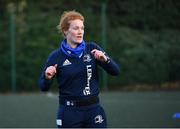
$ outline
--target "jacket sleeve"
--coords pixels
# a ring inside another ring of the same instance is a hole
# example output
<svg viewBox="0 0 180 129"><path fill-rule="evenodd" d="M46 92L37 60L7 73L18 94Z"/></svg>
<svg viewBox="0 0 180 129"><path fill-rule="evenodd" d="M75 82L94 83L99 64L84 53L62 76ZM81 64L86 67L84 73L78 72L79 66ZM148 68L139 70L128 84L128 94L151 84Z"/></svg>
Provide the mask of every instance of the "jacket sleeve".
<svg viewBox="0 0 180 129"><path fill-rule="evenodd" d="M48 91L49 90L51 85L53 82L53 78L49 80L45 78L45 72L46 68L52 65L58 64L57 63L57 58L56 60L57 56L57 55L55 51L51 53L48 58L43 69L38 82L40 90L43 91Z"/></svg>
<svg viewBox="0 0 180 129"><path fill-rule="evenodd" d="M39 79L39 87L41 91L48 91L50 88L51 83L52 85L53 79L49 80L48 81L45 77L45 70L44 70L41 75Z"/></svg>
<svg viewBox="0 0 180 129"><path fill-rule="evenodd" d="M114 60L109 57L109 61L107 62L103 62L97 61L100 66L108 73L115 76L119 75L120 71L120 69L118 65L119 64L116 64Z"/></svg>
<svg viewBox="0 0 180 129"><path fill-rule="evenodd" d="M93 42L94 48L95 49L97 49L105 53L105 54L108 58L108 61L106 62L102 62L97 60L97 64L99 65L108 73L115 76L118 75L119 75L120 71L119 65L110 57L106 54L106 53L101 47L94 43Z"/></svg>

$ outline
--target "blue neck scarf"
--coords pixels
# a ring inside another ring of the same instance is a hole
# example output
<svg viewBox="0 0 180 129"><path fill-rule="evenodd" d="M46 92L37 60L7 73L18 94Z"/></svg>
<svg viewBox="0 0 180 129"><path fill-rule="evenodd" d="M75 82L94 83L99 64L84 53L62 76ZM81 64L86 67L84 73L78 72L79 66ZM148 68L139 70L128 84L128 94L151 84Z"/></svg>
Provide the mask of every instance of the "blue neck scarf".
<svg viewBox="0 0 180 129"><path fill-rule="evenodd" d="M64 54L65 54L70 57L81 58L82 54L83 56L83 52L85 49L85 44L84 40L75 48L71 48L68 44L66 39L64 39L61 43L61 48L60 48Z"/></svg>

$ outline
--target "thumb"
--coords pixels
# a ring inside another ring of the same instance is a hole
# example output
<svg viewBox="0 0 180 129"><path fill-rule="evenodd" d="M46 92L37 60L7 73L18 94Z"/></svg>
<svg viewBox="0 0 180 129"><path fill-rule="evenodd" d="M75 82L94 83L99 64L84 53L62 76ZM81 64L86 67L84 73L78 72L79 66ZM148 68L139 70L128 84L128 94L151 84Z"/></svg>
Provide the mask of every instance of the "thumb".
<svg viewBox="0 0 180 129"><path fill-rule="evenodd" d="M97 49L94 49L90 52L93 54L95 54L96 50Z"/></svg>
<svg viewBox="0 0 180 129"><path fill-rule="evenodd" d="M54 66L56 69L58 65L56 64Z"/></svg>

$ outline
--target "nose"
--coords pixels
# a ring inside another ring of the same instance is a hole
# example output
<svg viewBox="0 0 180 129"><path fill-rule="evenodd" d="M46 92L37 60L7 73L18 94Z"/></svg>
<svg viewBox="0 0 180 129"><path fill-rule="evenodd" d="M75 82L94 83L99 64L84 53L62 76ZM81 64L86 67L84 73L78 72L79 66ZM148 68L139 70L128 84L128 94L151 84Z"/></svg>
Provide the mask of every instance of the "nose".
<svg viewBox="0 0 180 129"><path fill-rule="evenodd" d="M78 29L78 34L83 34L84 32L84 30L82 29Z"/></svg>

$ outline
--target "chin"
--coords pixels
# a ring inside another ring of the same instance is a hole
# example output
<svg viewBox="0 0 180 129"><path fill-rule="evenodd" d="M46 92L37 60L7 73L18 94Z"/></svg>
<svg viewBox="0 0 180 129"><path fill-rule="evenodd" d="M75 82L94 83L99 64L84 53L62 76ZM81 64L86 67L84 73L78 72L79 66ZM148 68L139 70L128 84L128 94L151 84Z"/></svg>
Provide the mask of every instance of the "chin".
<svg viewBox="0 0 180 129"><path fill-rule="evenodd" d="M78 44L82 43L82 40L77 40L76 43Z"/></svg>

